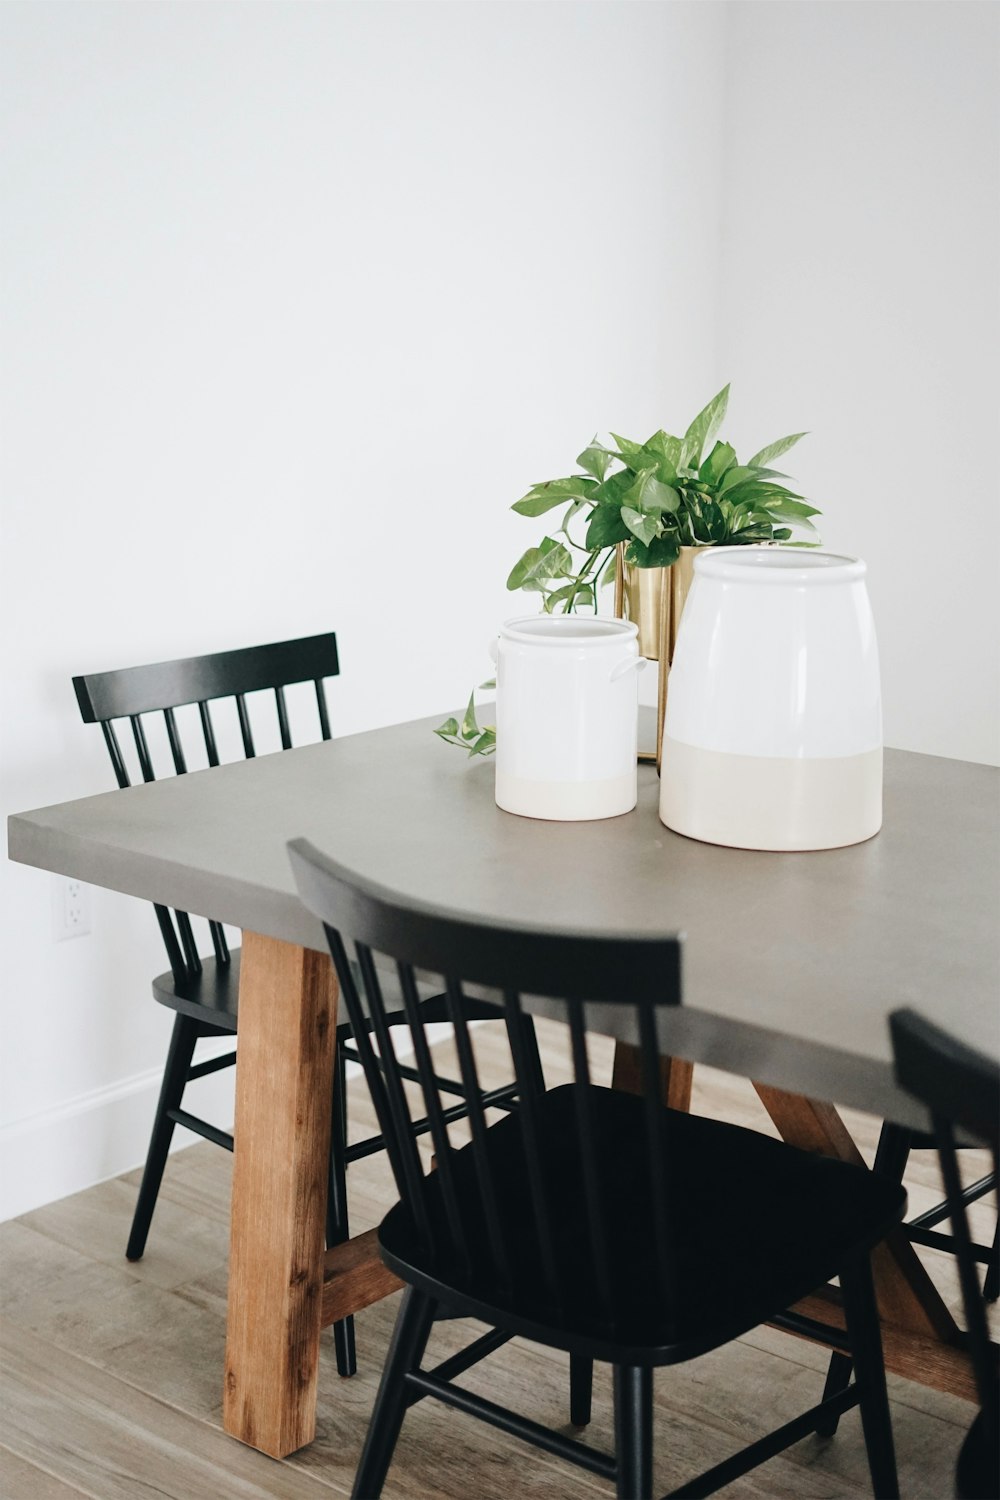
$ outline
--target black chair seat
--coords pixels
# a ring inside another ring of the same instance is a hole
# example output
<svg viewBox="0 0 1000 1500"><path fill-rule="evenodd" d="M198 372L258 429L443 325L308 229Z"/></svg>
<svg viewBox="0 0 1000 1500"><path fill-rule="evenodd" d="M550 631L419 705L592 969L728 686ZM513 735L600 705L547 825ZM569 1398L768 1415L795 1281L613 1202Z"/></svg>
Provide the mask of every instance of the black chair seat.
<svg viewBox="0 0 1000 1500"><path fill-rule="evenodd" d="M630 1094L594 1087L595 1139L617 1333L610 1339L590 1259L573 1251L587 1242L586 1208L572 1085L547 1092L539 1102L541 1157L564 1293L560 1346L573 1339L576 1353L620 1360L623 1344L637 1363L665 1364L686 1359L729 1341L830 1279L851 1255L874 1244L902 1217L906 1200L901 1186L852 1165L800 1151L758 1133L713 1120L663 1109L670 1178L660 1191L672 1203L675 1222L666 1227L677 1253L671 1269L657 1263L642 1101ZM519 1117L512 1116L490 1128L486 1140L500 1196L501 1219L513 1264L514 1286L508 1294L497 1285L485 1222L472 1215L479 1230L471 1246L471 1274L455 1264L438 1267L423 1250L402 1204L391 1210L378 1231L385 1260L403 1278L447 1303L450 1289L461 1288L464 1303L479 1303L478 1316L542 1342L553 1342L553 1314L541 1290L544 1280L526 1185L526 1163ZM471 1146L453 1157L457 1189L465 1204L477 1201L477 1170ZM446 1213L441 1190L433 1175L426 1183L428 1208L443 1244ZM648 1293L664 1276L683 1289L683 1302L674 1309ZM535 1287L539 1292L539 1323L525 1316Z"/></svg>
<svg viewBox="0 0 1000 1500"><path fill-rule="evenodd" d="M203 958L201 973L178 980L170 970L153 980L153 995L158 1002L177 1012L187 1015L204 1026L206 1035L212 1034L208 1027L217 1028L217 1034L236 1033L237 1025L241 949L233 948L229 964L219 964L215 959ZM380 968L379 973L391 1025L403 1024L402 1001L394 972ZM431 1023L448 1020L445 995L434 993L433 987L417 982L425 1021ZM487 1019L496 1021L498 1013L495 1006L469 998L464 1006L468 1020ZM351 1023L343 1014L336 1032L342 1039L352 1034ZM360 974L354 975L360 987Z"/></svg>
<svg viewBox="0 0 1000 1500"><path fill-rule="evenodd" d="M154 999L176 1012L189 1016L201 1025L210 1025L222 1033L236 1034L240 964L240 949L234 949L229 964L218 964L215 959L203 958L201 973L179 979L170 971L155 977L152 986Z"/></svg>

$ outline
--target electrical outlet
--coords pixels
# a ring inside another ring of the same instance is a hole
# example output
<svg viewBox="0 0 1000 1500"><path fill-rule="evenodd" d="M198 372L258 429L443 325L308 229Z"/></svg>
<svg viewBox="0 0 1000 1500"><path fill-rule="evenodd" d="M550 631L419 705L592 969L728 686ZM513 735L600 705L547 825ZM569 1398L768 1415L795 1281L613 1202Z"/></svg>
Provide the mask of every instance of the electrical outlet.
<svg viewBox="0 0 1000 1500"><path fill-rule="evenodd" d="M58 878L53 888L53 934L58 941L90 934L92 928L91 888L87 883L75 879Z"/></svg>

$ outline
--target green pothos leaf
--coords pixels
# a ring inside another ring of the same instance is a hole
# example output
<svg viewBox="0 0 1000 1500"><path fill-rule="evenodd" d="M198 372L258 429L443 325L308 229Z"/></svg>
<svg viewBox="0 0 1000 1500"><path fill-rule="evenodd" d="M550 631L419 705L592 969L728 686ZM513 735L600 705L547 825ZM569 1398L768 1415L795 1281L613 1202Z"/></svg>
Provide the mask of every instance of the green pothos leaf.
<svg viewBox="0 0 1000 1500"><path fill-rule="evenodd" d="M688 428L683 441L681 459L681 466L688 465L696 469L701 461L701 457L705 447L715 435L725 416L728 404L730 385L728 384L711 400L693 420Z"/></svg>
<svg viewBox="0 0 1000 1500"><path fill-rule="evenodd" d="M603 481L610 463L614 460L615 455L608 449L602 445L598 444L596 438L576 459L576 463L599 481Z"/></svg>
<svg viewBox="0 0 1000 1500"><path fill-rule="evenodd" d="M660 479L667 483L673 483L680 465L683 445L682 440L667 433L661 428L649 438L643 446L646 451L658 456L657 472Z"/></svg>
<svg viewBox="0 0 1000 1500"><path fill-rule="evenodd" d="M434 733L447 742L468 750L469 755L486 755L494 752L496 741L495 725L479 725L472 693L461 723L452 716L435 728Z"/></svg>
<svg viewBox="0 0 1000 1500"><path fill-rule="evenodd" d="M630 533L619 506L608 504L599 504L592 512L586 535L586 547L590 549L607 547L629 539Z"/></svg>
<svg viewBox="0 0 1000 1500"><path fill-rule="evenodd" d="M646 546L658 535L661 529L661 524L658 516L635 510L629 507L623 507L621 511L621 517L631 533Z"/></svg>
<svg viewBox="0 0 1000 1500"><path fill-rule="evenodd" d="M808 434L804 432L800 432L785 437L765 446L749 460L749 467L757 467L769 464L772 460L781 456Z"/></svg>
<svg viewBox="0 0 1000 1500"><path fill-rule="evenodd" d="M545 537L537 547L527 549L509 575L506 586L509 591L529 587L572 572L572 557L566 546L550 537Z"/></svg>
<svg viewBox="0 0 1000 1500"><path fill-rule="evenodd" d="M644 568L672 566L680 554L680 543L674 533L657 537L646 547L635 539L626 550L625 556L628 563Z"/></svg>
<svg viewBox="0 0 1000 1500"><path fill-rule="evenodd" d="M578 499L574 499L570 503L565 512L559 529L561 533L568 536L568 528L573 519L583 510L588 509L588 501Z"/></svg>
<svg viewBox="0 0 1000 1500"><path fill-rule="evenodd" d="M647 468L639 472L634 483L623 496L622 514L625 519L626 501L628 507L636 510L662 512L676 512L680 503L680 495L676 489L661 482L657 477L655 469Z"/></svg>
<svg viewBox="0 0 1000 1500"><path fill-rule="evenodd" d="M722 442L716 442L711 452L701 465L699 471L699 478L712 486L718 484L729 468L733 467L736 463L736 456L735 451L730 444Z"/></svg>
<svg viewBox="0 0 1000 1500"><path fill-rule="evenodd" d="M475 738L480 732L475 709L474 693L471 693L461 726L462 737L466 739Z"/></svg>
<svg viewBox="0 0 1000 1500"><path fill-rule="evenodd" d="M529 492L511 507L515 512L532 517L540 516L569 499L590 499L597 487L596 479L584 476L573 476L568 478L545 482L534 485Z"/></svg>
<svg viewBox="0 0 1000 1500"><path fill-rule="evenodd" d="M574 604L587 605L592 605L594 601L593 589L590 584L582 584L578 585L574 583L563 586L547 595L545 602L545 612L550 614L554 612L556 605L560 603L565 603L572 599Z"/></svg>

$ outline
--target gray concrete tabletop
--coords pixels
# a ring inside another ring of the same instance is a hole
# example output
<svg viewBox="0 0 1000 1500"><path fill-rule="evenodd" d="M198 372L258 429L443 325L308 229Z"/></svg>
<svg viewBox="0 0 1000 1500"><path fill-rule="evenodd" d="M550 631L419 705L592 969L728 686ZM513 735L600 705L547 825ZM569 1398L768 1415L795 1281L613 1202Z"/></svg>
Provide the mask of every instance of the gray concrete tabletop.
<svg viewBox="0 0 1000 1500"><path fill-rule="evenodd" d="M626 816L589 823L545 823L504 813L494 805L492 761L469 758L430 733L435 720L420 720L15 815L9 819L9 858L309 947L324 948L322 930L295 896L285 844L303 834L357 873L466 915L590 929L684 934L684 1006L665 1021L661 1042L670 1051L778 1086L909 1121L919 1118L893 1082L887 1019L890 1010L909 1004L991 1055L1000 1055L1000 771L976 764L892 750L885 752L884 828L872 841L845 849L805 853L762 853L701 844L667 831L657 818L658 781L654 767L640 764L638 806Z"/></svg>

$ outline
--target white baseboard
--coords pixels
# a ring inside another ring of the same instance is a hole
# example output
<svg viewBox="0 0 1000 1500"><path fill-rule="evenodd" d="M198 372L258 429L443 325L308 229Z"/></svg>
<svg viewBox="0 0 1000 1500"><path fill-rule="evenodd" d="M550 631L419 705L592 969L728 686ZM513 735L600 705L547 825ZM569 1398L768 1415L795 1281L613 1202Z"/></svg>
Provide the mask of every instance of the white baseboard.
<svg viewBox="0 0 1000 1500"><path fill-rule="evenodd" d="M0 1221L11 1218L140 1166L144 1162L163 1070L153 1069L71 1098L59 1106L0 1127ZM185 1107L227 1130L232 1129L234 1070L229 1067L187 1086ZM177 1126L171 1151L183 1149L200 1138ZM206 1044L197 1053L198 1060L228 1050L227 1046Z"/></svg>
<svg viewBox="0 0 1000 1500"><path fill-rule="evenodd" d="M0 1127L0 1222L9 1219L143 1165L162 1077L161 1069L153 1069L73 1097L56 1107ZM183 1107L228 1131L232 1128L235 1069L228 1068L187 1085ZM232 1044L229 1038L199 1044L197 1060L228 1051ZM196 1144L200 1138L177 1126L170 1152ZM426 1028L431 1045L451 1030L442 1023ZM360 1073L358 1064L348 1064L348 1078ZM398 1050L404 1057L411 1049L405 1043Z"/></svg>

